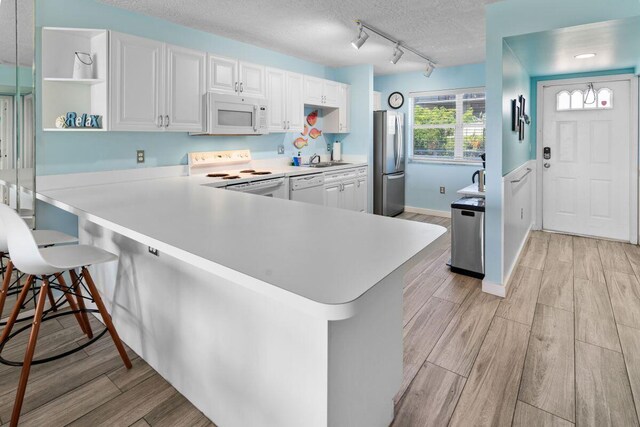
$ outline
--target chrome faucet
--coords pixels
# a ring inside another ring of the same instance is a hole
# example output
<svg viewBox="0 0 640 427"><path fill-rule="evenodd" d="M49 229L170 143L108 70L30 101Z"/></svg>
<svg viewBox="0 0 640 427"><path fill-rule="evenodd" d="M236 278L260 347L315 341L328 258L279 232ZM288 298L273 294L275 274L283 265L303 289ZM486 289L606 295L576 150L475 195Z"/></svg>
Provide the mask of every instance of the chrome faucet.
<svg viewBox="0 0 640 427"><path fill-rule="evenodd" d="M317 158L317 163L320 163L320 155L319 155L316 153L314 153L311 157L310 155L309 163L310 165L314 163L314 159L315 161Z"/></svg>

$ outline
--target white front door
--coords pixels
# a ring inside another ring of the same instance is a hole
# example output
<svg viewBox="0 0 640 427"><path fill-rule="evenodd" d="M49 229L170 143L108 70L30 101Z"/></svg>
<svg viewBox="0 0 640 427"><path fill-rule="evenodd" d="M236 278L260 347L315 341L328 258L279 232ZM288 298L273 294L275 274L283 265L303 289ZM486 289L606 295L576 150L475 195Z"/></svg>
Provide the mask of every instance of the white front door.
<svg viewBox="0 0 640 427"><path fill-rule="evenodd" d="M543 203L543 228L548 230L629 241L630 237L631 206L630 199L632 155L635 151L632 145L630 125L631 115L631 81L614 81L600 81L594 84L596 95L600 89L609 88L612 96L609 100L603 91L596 108L593 104L582 104L583 95L587 90L587 83L544 87L544 93L542 141L543 155L537 160L542 163Z"/></svg>

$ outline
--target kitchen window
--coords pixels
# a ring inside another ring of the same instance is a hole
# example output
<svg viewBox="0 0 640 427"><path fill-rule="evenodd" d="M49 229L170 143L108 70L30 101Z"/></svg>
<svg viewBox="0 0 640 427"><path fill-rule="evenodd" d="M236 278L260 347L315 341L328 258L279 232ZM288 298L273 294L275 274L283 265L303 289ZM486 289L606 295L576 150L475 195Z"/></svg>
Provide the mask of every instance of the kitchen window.
<svg viewBox="0 0 640 427"><path fill-rule="evenodd" d="M484 88L475 88L451 91L410 93L410 115L409 122L411 159L415 160L475 162L480 161L480 155L484 152L486 128L485 123L485 95Z"/></svg>

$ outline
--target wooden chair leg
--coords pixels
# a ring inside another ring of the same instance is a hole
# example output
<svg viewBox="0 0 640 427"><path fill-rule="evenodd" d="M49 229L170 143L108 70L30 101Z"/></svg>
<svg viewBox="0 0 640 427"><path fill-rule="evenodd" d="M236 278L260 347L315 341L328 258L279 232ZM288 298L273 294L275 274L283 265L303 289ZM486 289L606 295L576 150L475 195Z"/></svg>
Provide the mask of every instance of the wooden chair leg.
<svg viewBox="0 0 640 427"><path fill-rule="evenodd" d="M26 389L32 361L34 355L45 303L49 288L48 278L43 276L43 282L37 303L36 310L27 348L25 355L13 410L10 425L12 427L17 427Z"/></svg>
<svg viewBox="0 0 640 427"><path fill-rule="evenodd" d="M3 342L9 335L21 311L21 308L32 285L36 277L29 275L24 287L22 289L14 306L14 308L4 328L0 337L0 342Z"/></svg>
<svg viewBox="0 0 640 427"><path fill-rule="evenodd" d="M75 293L77 297L78 304L81 310L87 310L86 307L82 293L80 282L78 276L74 269L69 271L72 281L72 285ZM89 339L93 338L92 330L88 315L87 313L83 311L81 314L83 318L85 325L85 331Z"/></svg>
<svg viewBox="0 0 640 427"><path fill-rule="evenodd" d="M50 304L54 312L56 312L57 311L56 302L53 294L51 288L47 287L47 293Z"/></svg>
<svg viewBox="0 0 640 427"><path fill-rule="evenodd" d="M61 290L65 293L65 297L70 306L73 311L78 311L79 308L71 294L69 289L67 286L62 273L59 273L55 275L60 285ZM82 331L86 334L86 328L84 320L80 312L76 312L74 315Z"/></svg>
<svg viewBox="0 0 640 427"><path fill-rule="evenodd" d="M112 322L111 317L107 311L105 306L89 272L86 267L82 267L82 272L90 292L95 303L111 336L118 351L127 369L131 369L132 365L130 360L122 343Z"/></svg>
<svg viewBox="0 0 640 427"><path fill-rule="evenodd" d="M0 319L2 316L2 314L7 295L8 290L10 285L11 279L13 272L13 263L9 260L6 267L4 279L2 284L2 288L0 290Z"/></svg>

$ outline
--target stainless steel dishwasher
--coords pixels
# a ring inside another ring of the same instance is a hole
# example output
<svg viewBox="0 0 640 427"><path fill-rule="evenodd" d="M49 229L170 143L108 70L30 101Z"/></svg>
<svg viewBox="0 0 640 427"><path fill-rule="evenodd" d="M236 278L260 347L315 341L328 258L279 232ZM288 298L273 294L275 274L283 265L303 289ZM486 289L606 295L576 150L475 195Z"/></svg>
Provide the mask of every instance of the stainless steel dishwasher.
<svg viewBox="0 0 640 427"><path fill-rule="evenodd" d="M478 197L465 197L451 204L452 223L451 228L451 259L450 263L451 271L458 273L480 278L483 278L485 273L484 264L484 249L485 199Z"/></svg>
<svg viewBox="0 0 640 427"><path fill-rule="evenodd" d="M290 178L290 200L291 200L320 205L324 205L324 173L318 173L316 174L312 174L293 177Z"/></svg>

